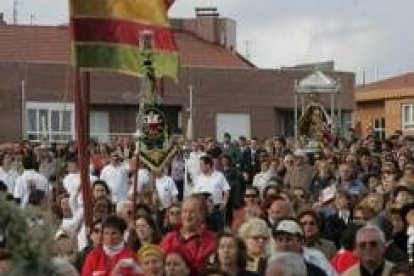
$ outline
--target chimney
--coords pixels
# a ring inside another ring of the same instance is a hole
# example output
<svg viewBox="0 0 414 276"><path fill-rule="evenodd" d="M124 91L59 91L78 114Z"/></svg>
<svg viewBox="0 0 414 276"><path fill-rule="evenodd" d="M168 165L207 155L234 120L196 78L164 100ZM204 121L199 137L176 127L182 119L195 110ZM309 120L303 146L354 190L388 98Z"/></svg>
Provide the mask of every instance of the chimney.
<svg viewBox="0 0 414 276"><path fill-rule="evenodd" d="M2 26L7 24L4 18L4 13L0 13L0 26Z"/></svg>
<svg viewBox="0 0 414 276"><path fill-rule="evenodd" d="M195 10L196 16L197 18L202 17L214 17L218 18L220 15L216 7L196 7Z"/></svg>

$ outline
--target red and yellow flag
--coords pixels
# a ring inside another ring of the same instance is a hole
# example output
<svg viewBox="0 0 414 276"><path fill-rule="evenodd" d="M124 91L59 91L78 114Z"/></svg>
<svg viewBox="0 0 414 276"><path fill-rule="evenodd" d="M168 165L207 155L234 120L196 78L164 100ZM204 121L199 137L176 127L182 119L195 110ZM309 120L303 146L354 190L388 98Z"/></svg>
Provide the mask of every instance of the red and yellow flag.
<svg viewBox="0 0 414 276"><path fill-rule="evenodd" d="M178 55L176 45L171 31L167 14L167 10L173 1L169 0L70 0L72 37L73 41L73 60L76 66L84 70L105 70L141 76L145 73L141 43L141 37L143 33L152 33L153 61L156 77L169 76L177 80L178 72Z"/></svg>

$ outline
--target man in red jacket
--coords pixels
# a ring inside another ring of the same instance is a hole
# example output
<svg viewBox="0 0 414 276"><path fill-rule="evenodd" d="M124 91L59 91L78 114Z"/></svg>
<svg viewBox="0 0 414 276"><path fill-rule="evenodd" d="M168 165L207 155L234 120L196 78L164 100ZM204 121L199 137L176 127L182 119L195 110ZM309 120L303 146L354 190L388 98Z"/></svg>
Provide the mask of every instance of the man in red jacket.
<svg viewBox="0 0 414 276"><path fill-rule="evenodd" d="M171 232L164 237L161 243L161 247L166 251L177 248L186 253L186 258L190 261L191 267L190 266L191 275L197 275L205 266L210 255L214 251L216 244L216 237L214 233L206 229L204 224L203 224L206 212L206 205L204 199L199 196L190 196L185 199L182 206L182 227L179 229Z"/></svg>

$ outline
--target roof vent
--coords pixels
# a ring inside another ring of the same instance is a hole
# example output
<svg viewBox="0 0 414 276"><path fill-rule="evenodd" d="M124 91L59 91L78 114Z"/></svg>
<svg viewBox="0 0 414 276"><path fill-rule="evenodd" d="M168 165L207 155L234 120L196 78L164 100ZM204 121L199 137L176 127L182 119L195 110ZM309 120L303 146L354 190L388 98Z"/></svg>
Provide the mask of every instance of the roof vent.
<svg viewBox="0 0 414 276"><path fill-rule="evenodd" d="M195 9L196 17L219 17L220 15L216 7L196 7Z"/></svg>

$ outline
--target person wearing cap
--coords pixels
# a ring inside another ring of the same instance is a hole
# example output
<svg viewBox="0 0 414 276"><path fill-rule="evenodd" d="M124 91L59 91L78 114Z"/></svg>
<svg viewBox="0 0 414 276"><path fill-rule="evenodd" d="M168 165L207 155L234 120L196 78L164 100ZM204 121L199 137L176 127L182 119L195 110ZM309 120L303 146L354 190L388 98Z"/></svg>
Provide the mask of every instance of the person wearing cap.
<svg viewBox="0 0 414 276"><path fill-rule="evenodd" d="M301 187L307 190L309 190L312 180L312 179L315 174L315 170L308 162L307 156L304 150L300 149L296 149L293 154L294 158L294 164L292 170L288 171L285 176L285 180L286 184L290 187Z"/></svg>
<svg viewBox="0 0 414 276"><path fill-rule="evenodd" d="M384 234L378 226L370 224L368 224L357 231L355 242L356 246L356 251L359 258L360 262L354 265L345 271L342 275L345 276L360 276L371 275L388 276L393 264L389 262L384 259L384 254L386 249L385 240Z"/></svg>
<svg viewBox="0 0 414 276"><path fill-rule="evenodd" d="M292 218L284 218L278 222L276 226L272 229L272 233L274 241L274 252L290 252L302 255L305 261L307 267L308 275L319 275L336 276L338 274L323 254L323 253L316 249L304 247L304 234L302 229L296 219Z"/></svg>

